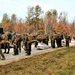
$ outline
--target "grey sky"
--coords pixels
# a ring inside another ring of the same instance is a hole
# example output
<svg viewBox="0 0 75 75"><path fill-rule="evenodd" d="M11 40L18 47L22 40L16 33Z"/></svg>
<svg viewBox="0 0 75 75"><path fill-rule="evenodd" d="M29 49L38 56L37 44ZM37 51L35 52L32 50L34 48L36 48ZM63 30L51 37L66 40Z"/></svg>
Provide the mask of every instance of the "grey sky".
<svg viewBox="0 0 75 75"><path fill-rule="evenodd" d="M29 6L33 6L40 5L42 9L44 12L44 13L49 10L54 9L56 9L58 12L59 13L64 11L68 13L68 20L71 21L74 19L75 15L75 9L74 11L75 5L75 0L0 0L0 22L2 18L4 13L6 13L10 16L9 17L14 13L16 14L18 18L22 18L25 19L27 12L28 5Z"/></svg>

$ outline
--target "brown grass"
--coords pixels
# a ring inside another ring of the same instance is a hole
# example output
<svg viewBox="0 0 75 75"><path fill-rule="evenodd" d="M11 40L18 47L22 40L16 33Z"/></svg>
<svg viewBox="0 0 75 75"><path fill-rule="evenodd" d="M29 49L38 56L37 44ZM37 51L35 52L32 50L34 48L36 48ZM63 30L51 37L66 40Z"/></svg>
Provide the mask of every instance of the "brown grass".
<svg viewBox="0 0 75 75"><path fill-rule="evenodd" d="M75 75L75 47L72 47L68 48L62 49L55 51L51 52L40 55L36 55L29 58L23 59L17 62L13 62L9 64L2 66L0 66L0 75Z"/></svg>

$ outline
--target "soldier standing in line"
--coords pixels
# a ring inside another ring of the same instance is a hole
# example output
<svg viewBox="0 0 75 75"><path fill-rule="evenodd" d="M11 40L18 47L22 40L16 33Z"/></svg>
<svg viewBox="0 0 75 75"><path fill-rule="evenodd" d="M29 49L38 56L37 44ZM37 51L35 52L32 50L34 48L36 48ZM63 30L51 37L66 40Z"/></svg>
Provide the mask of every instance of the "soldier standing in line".
<svg viewBox="0 0 75 75"><path fill-rule="evenodd" d="M12 32L10 32L12 31L8 32L8 34L5 34L5 39L4 37L5 42L4 47L5 50L4 53L9 54L10 48L10 44L12 40ZM8 49L7 53L6 50L6 49Z"/></svg>
<svg viewBox="0 0 75 75"><path fill-rule="evenodd" d="M62 47L62 42L63 36L62 32L61 35L59 32L59 47Z"/></svg>
<svg viewBox="0 0 75 75"><path fill-rule="evenodd" d="M28 36L25 32L25 34L23 34L23 38L22 38L24 46L24 49L27 54L27 46Z"/></svg>
<svg viewBox="0 0 75 75"><path fill-rule="evenodd" d="M3 53L9 54L10 48L10 46L9 41L5 43L5 52ZM6 50L6 49L8 49L7 53Z"/></svg>
<svg viewBox="0 0 75 75"><path fill-rule="evenodd" d="M64 38L64 37L63 33L60 34L61 38L61 48L62 46L62 41Z"/></svg>
<svg viewBox="0 0 75 75"><path fill-rule="evenodd" d="M18 37L18 42L17 40L18 44L18 48L21 53L21 43L22 39L21 35L18 35L17 39Z"/></svg>
<svg viewBox="0 0 75 75"><path fill-rule="evenodd" d="M15 38L13 43L14 47L14 54L12 55L18 55L19 54L18 51L18 45L17 38Z"/></svg>
<svg viewBox="0 0 75 75"><path fill-rule="evenodd" d="M28 39L27 40L27 55L31 55L31 47L32 43L36 42L36 39L35 41L31 35L27 35Z"/></svg>
<svg viewBox="0 0 75 75"><path fill-rule="evenodd" d="M28 37L27 42L27 55L31 55L31 50L32 40L30 36L26 36Z"/></svg>
<svg viewBox="0 0 75 75"><path fill-rule="evenodd" d="M61 41L63 37L62 36L60 33L57 33L56 36L56 41L57 47L62 47L62 41Z"/></svg>
<svg viewBox="0 0 75 75"><path fill-rule="evenodd" d="M55 35L52 34L50 38L51 40L51 47L54 48L55 48Z"/></svg>
<svg viewBox="0 0 75 75"><path fill-rule="evenodd" d="M0 55L2 56L1 60L5 60L5 57L3 53L2 54L1 45L2 37L0 33Z"/></svg>
<svg viewBox="0 0 75 75"><path fill-rule="evenodd" d="M12 33L12 38L11 42L13 45L13 43L16 38L16 32Z"/></svg>
<svg viewBox="0 0 75 75"><path fill-rule="evenodd" d="M12 39L12 31L11 31L7 34L8 38L8 42L9 40L11 43Z"/></svg>
<svg viewBox="0 0 75 75"><path fill-rule="evenodd" d="M70 37L67 32L65 36L66 42L66 47L69 47L69 43L71 38Z"/></svg>
<svg viewBox="0 0 75 75"><path fill-rule="evenodd" d="M32 44L29 40L27 43L27 55L31 55L31 44Z"/></svg>
<svg viewBox="0 0 75 75"><path fill-rule="evenodd" d="M4 53L9 54L10 48L10 44L8 40L8 37L5 33L4 35L4 51L5 49ZM8 48L8 52L7 50Z"/></svg>

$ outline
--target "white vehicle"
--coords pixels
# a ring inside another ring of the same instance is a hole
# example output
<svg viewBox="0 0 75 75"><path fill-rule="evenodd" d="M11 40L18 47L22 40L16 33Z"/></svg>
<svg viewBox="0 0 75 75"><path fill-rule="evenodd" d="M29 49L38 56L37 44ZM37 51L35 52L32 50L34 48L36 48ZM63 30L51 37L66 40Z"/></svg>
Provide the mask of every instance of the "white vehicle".
<svg viewBox="0 0 75 75"><path fill-rule="evenodd" d="M37 48L39 50L47 49L51 47L49 46L44 43L38 43Z"/></svg>
<svg viewBox="0 0 75 75"><path fill-rule="evenodd" d="M63 47L66 46L66 42L62 41L62 45Z"/></svg>

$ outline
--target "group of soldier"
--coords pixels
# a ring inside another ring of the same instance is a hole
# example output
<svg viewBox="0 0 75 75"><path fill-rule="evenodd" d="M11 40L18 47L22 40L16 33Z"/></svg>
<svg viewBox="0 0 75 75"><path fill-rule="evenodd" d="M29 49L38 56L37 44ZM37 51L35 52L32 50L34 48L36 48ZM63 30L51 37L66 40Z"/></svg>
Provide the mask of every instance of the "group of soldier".
<svg viewBox="0 0 75 75"><path fill-rule="evenodd" d="M18 55L20 51L21 52L21 47L22 47L22 44L21 43L23 42L24 50L25 50L25 52L27 55L30 55L31 54L31 45L33 42L38 42L37 41L33 39L33 36L29 35L28 33L26 33L22 35L21 34L12 33L13 32L5 33L5 34L3 34L2 35L0 34L0 55L1 55L1 58L3 60L5 59L4 53L9 54L10 53L10 48L13 47L13 52L14 52L13 55ZM2 47L4 49L4 52L2 51ZM2 52L3 52L3 53Z"/></svg>
<svg viewBox="0 0 75 75"><path fill-rule="evenodd" d="M24 49L26 54L29 55L31 54L31 47L32 43L35 43L35 47L37 47L38 43L38 42L42 42L46 44L47 45L48 45L49 39L50 38L46 35L42 35L36 34L38 35L33 35L26 33L22 35L10 32L6 34L1 34L3 35L0 34L0 51L1 59L4 60L5 58L4 53L9 54L11 45L12 43L13 49L14 54L12 55L18 55L19 53L20 52L21 52L22 43L21 45L22 41L23 43L24 48L22 49ZM54 48L55 48L55 41L57 45L57 47L62 47L62 39L64 39L64 36L66 40L66 46L69 47L69 42L71 39L69 35L67 34L65 34L65 36L62 34L58 33L53 33L50 37L51 43L51 47ZM2 44L4 48L4 52L2 52ZM2 36L4 35L4 37ZM4 39L4 43L3 41Z"/></svg>
<svg viewBox="0 0 75 75"><path fill-rule="evenodd" d="M55 41L57 46L58 47L62 47L62 41L64 39L66 40L64 41L63 42L66 42L66 47L69 47L69 42L71 41L71 37L67 32L66 34L60 33L55 33L53 34L52 34L50 38L51 40L51 47L54 48L55 48Z"/></svg>

